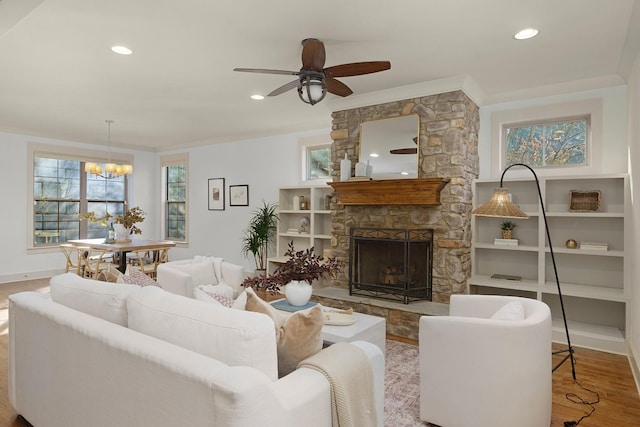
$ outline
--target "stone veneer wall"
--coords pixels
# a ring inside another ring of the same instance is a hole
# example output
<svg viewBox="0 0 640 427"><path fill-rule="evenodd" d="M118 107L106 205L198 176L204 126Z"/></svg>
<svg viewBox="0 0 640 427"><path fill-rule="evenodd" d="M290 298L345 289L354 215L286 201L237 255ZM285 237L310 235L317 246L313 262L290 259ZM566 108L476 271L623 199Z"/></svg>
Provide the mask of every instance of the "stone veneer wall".
<svg viewBox="0 0 640 427"><path fill-rule="evenodd" d="M348 264L349 240L349 231L352 226L395 228L434 228L433 302L449 303L450 294L466 292L466 283L471 273L470 252L471 246L470 215L472 204L471 182L478 176L479 165L477 147L479 123L479 113L477 105L460 90L446 93L334 112L331 136L333 140L332 149L333 179L339 180L339 163L346 152L353 165L358 161L360 124L366 121L416 114L420 117L418 164L418 178L442 177L451 180L441 191L441 206L344 206L332 202L332 254ZM345 268L334 282L334 286L348 288L348 268Z"/></svg>

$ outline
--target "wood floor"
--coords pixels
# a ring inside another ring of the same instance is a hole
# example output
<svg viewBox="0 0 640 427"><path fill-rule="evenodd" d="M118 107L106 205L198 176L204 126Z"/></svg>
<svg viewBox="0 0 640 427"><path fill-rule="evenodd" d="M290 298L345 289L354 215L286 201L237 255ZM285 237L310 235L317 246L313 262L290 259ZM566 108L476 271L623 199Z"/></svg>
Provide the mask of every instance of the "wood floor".
<svg viewBox="0 0 640 427"><path fill-rule="evenodd" d="M575 352L577 380L585 387L598 392L601 401L594 405L595 410L591 416L582 420L579 425L583 427L605 427L640 426L640 400L627 357L575 347ZM48 279L4 284L0 284L0 426L17 427L27 427L28 423L17 417L8 400L7 383L7 295L24 290L47 291ZM553 375L553 388L552 427L563 427L565 421L577 421L592 410L588 405L574 403L566 398L571 392L585 401L595 401L596 395L584 390L572 380L570 364L567 360ZM555 349L563 348L554 345ZM559 359L560 355L553 358Z"/></svg>

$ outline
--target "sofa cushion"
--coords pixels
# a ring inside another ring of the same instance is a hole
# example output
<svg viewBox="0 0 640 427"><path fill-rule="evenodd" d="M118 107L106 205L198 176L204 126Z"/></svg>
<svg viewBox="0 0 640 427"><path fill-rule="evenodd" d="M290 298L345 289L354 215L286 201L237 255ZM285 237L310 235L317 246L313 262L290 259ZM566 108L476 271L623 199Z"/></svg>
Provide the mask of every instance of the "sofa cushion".
<svg viewBox="0 0 640 427"><path fill-rule="evenodd" d="M491 319L496 320L524 320L525 317L524 308L521 302L517 301L510 301L494 313L491 317Z"/></svg>
<svg viewBox="0 0 640 427"><path fill-rule="evenodd" d="M50 283L51 299L56 302L82 312L127 327L128 321L126 299L130 293L140 289L139 286L125 284L109 283L80 277L72 273L66 273L51 278Z"/></svg>
<svg viewBox="0 0 640 427"><path fill-rule="evenodd" d="M260 370L273 380L277 379L277 354L275 333L273 323L268 317L262 314L236 310L203 302L164 291L156 287L144 287L129 296L127 303L129 328L180 346L223 362L231 366L248 366Z"/></svg>
<svg viewBox="0 0 640 427"><path fill-rule="evenodd" d="M246 310L265 314L272 318L276 329L278 361L278 374L280 378L294 371L301 361L313 355L322 349L322 339L321 332L324 322L321 306L317 305L309 309L298 311L290 315L279 311L256 295L252 288L247 288L246 293L247 297Z"/></svg>

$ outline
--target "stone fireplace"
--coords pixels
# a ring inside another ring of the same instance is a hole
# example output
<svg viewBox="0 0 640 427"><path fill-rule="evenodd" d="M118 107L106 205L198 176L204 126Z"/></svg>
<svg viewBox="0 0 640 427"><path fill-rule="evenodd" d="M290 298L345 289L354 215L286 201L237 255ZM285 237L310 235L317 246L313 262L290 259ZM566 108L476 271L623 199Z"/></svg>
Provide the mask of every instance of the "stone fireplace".
<svg viewBox="0 0 640 427"><path fill-rule="evenodd" d="M443 184L439 191L437 203L425 204L419 201L411 205L381 202L374 205L340 204L340 190L332 202L331 246L333 254L349 266L350 246L350 230L354 227L398 229L433 229L432 301L447 304L452 293L466 293L466 282L471 273L470 258L471 243L470 228L470 214L472 206L471 182L478 174L478 156L477 147L479 120L478 106L461 90L445 93L334 112L331 136L333 140L332 157L334 180L339 181L339 162L346 154L354 166L358 160L360 123L371 120L417 114L420 119L420 142L418 157L418 181L423 178L442 178ZM349 289L349 273L345 268L334 282L332 286ZM408 179L406 185L415 180Z"/></svg>

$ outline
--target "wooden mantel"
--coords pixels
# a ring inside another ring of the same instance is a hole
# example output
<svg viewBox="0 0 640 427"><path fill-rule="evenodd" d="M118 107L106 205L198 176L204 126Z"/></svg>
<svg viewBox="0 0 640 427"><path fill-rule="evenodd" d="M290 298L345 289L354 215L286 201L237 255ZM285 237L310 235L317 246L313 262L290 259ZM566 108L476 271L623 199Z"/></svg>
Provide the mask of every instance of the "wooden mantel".
<svg viewBox="0 0 640 427"><path fill-rule="evenodd" d="M445 178L418 178L413 179L378 180L360 181L329 182L328 185L332 186L338 195L338 202L343 205L440 205L440 191L450 180Z"/></svg>

